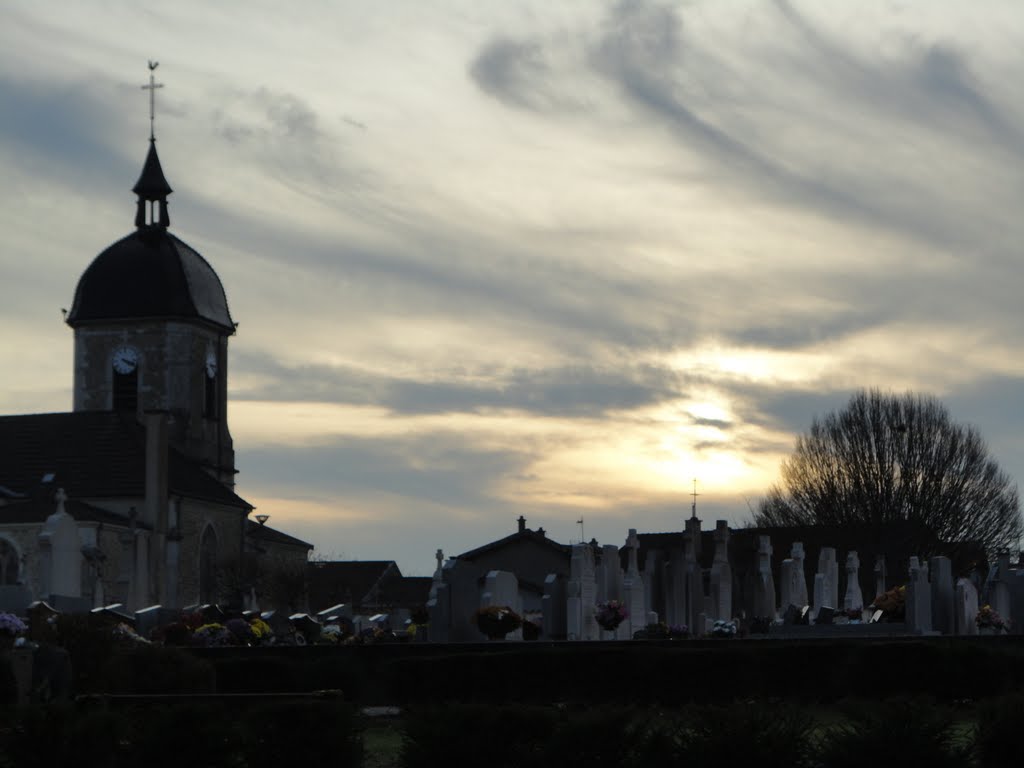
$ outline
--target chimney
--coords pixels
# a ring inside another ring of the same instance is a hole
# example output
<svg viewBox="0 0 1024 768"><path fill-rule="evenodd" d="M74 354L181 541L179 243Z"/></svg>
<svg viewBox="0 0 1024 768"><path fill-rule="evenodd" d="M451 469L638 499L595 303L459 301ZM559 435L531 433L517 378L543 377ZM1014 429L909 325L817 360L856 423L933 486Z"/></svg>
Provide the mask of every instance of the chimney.
<svg viewBox="0 0 1024 768"><path fill-rule="evenodd" d="M525 517L521 515L518 519L518 532L521 533L525 532L526 528L526 521Z"/></svg>

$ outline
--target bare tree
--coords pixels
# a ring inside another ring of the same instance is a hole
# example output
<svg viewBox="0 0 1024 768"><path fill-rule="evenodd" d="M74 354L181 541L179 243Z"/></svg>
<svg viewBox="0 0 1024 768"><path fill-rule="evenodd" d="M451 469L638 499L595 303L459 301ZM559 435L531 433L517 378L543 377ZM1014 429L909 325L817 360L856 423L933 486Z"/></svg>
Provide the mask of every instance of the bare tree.
<svg viewBox="0 0 1024 768"><path fill-rule="evenodd" d="M975 428L952 423L944 406L937 399L908 393L901 396L866 390L856 393L844 409L813 421L809 431L798 438L793 455L781 464L782 479L759 504L754 525L765 527L819 524L869 526L882 536L888 527L917 531L913 544L921 555L933 554L941 543L981 545L988 555L1018 545L1023 529L1017 488L989 455L985 442Z"/></svg>

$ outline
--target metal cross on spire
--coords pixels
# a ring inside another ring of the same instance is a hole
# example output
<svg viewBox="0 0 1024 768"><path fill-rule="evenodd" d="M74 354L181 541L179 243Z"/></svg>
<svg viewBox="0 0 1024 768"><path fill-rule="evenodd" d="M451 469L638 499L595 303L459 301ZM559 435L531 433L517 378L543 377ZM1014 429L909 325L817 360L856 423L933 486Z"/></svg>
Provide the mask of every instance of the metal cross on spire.
<svg viewBox="0 0 1024 768"><path fill-rule="evenodd" d="M154 129L155 115L155 89L164 87L162 83L156 83L154 72L159 65L159 62L149 60L148 65L150 72L150 77L149 84L141 86L141 88L150 92L150 113L151 131L150 140L155 142L155 133Z"/></svg>
<svg viewBox="0 0 1024 768"><path fill-rule="evenodd" d="M693 499L692 506L692 517L696 519L696 502L697 496L701 495L696 490L697 483L697 479L693 479L693 487L694 489L691 495Z"/></svg>

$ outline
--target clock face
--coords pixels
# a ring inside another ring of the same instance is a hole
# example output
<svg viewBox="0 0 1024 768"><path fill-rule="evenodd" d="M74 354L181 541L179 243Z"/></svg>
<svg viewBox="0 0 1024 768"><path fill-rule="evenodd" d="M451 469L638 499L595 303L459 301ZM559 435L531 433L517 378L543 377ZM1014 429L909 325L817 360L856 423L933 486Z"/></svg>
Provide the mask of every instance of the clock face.
<svg viewBox="0 0 1024 768"><path fill-rule="evenodd" d="M120 346L114 352L112 358L112 364L115 371L120 374L130 374L137 368L139 356L138 351L132 347L128 346Z"/></svg>
<svg viewBox="0 0 1024 768"><path fill-rule="evenodd" d="M215 378L217 371L217 362L215 353L211 348L207 353L205 364L206 375L210 378Z"/></svg>

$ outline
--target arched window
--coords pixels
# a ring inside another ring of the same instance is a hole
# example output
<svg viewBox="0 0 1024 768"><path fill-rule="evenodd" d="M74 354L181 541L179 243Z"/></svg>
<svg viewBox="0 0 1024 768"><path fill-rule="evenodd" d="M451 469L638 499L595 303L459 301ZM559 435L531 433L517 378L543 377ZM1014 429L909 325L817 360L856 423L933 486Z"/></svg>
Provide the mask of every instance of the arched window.
<svg viewBox="0 0 1024 768"><path fill-rule="evenodd" d="M217 538L216 533L212 525L207 525L203 531L200 542L200 561L199 565L200 587L200 602L205 604L217 602Z"/></svg>
<svg viewBox="0 0 1024 768"><path fill-rule="evenodd" d="M127 373L119 373L115 371L113 375L113 407L115 411L126 411L133 412L137 410L138 398L138 373L137 369Z"/></svg>
<svg viewBox="0 0 1024 768"><path fill-rule="evenodd" d="M218 397L218 382L216 376L205 375L204 378L204 390L203 413L204 417L211 420L219 420Z"/></svg>
<svg viewBox="0 0 1024 768"><path fill-rule="evenodd" d="M0 585L14 585L18 584L20 572L20 559L17 551L13 545L5 539L0 538Z"/></svg>

